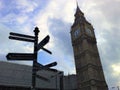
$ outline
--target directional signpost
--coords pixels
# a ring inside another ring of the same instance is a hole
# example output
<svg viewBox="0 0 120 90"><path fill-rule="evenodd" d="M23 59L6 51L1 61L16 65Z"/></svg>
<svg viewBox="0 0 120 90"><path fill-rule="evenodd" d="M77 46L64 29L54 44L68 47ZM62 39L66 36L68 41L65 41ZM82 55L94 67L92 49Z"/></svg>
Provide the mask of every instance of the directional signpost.
<svg viewBox="0 0 120 90"><path fill-rule="evenodd" d="M48 43L50 38L48 34L37 46L37 50L39 50Z"/></svg>
<svg viewBox="0 0 120 90"><path fill-rule="evenodd" d="M42 79L48 81L48 79L36 74L37 71L44 69L51 69L49 68L57 65L57 63L55 62L45 65L39 64L37 61L37 55L39 50L41 49L45 51L50 54L52 54L52 52L44 48L44 46L48 43L50 38L48 34L38 45L38 37L39 29L36 27L34 31L35 36L26 35L17 33L11 32L10 33L9 39L23 41L27 42L31 42L34 43L34 53L8 53L6 57L8 61L9 60L17 60L21 61L26 60L28 61L33 60L32 76L32 90L35 90L36 78L37 77Z"/></svg>
<svg viewBox="0 0 120 90"><path fill-rule="evenodd" d="M34 58L34 54L29 53L31 54L21 53L8 53L8 55L6 56L8 60L33 60Z"/></svg>
<svg viewBox="0 0 120 90"><path fill-rule="evenodd" d="M46 70L44 69L49 69L49 68L57 65L57 62L54 62L46 65L44 65L37 63L35 63L35 70L38 71L43 69Z"/></svg>
<svg viewBox="0 0 120 90"><path fill-rule="evenodd" d="M35 40L35 38L36 37L32 36L21 34L10 32L11 37L10 35L9 38L10 39L22 41L33 42L34 44Z"/></svg>

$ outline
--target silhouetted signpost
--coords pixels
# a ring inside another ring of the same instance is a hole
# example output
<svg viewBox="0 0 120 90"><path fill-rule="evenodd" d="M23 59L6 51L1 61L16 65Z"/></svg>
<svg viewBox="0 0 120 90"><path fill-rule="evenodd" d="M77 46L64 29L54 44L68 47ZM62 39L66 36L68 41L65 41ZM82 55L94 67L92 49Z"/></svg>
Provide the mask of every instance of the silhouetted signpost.
<svg viewBox="0 0 120 90"><path fill-rule="evenodd" d="M35 38L36 37L32 36L21 34L10 32L11 37L10 35L9 38L10 39L22 41L33 42L34 44L35 40Z"/></svg>
<svg viewBox="0 0 120 90"><path fill-rule="evenodd" d="M31 54L26 53L28 54L24 53L8 53L8 55L6 56L8 60L33 60L34 58L34 54L29 53Z"/></svg>
<svg viewBox="0 0 120 90"><path fill-rule="evenodd" d="M35 36L26 35L17 33L10 32L9 40L10 39L22 41L35 43L34 44L34 53L8 53L6 57L8 61L9 60L17 60L21 61L26 60L28 61L33 60L32 76L32 90L35 90L36 78L37 77L44 80L49 81L48 79L36 74L37 71L44 69L48 69L53 66L55 66L58 64L55 62L45 65L43 65L37 62L37 55L39 50L41 49L45 51L50 54L52 54L52 52L44 48L44 46L48 43L50 38L48 34L38 45L38 35L39 31L37 27L36 27L34 31Z"/></svg>
<svg viewBox="0 0 120 90"><path fill-rule="evenodd" d="M35 70L38 71L43 69L46 70L44 69L49 69L49 68L57 65L57 63L55 62L48 64L44 66L42 64L36 63L35 64Z"/></svg>

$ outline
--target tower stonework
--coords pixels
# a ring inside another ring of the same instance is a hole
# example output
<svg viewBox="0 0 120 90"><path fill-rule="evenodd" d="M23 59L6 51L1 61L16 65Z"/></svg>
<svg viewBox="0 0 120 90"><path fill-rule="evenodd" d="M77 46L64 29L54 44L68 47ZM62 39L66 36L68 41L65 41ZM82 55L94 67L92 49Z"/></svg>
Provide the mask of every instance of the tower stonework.
<svg viewBox="0 0 120 90"><path fill-rule="evenodd" d="M98 51L96 39L94 32L94 29L92 25L88 22L84 16L84 14L79 8L77 4L77 7L76 12L74 16L75 16L75 20L72 26L71 27L71 37L72 43L74 54L76 69L78 84L78 90L108 90L108 88L105 79L101 63L100 58Z"/></svg>

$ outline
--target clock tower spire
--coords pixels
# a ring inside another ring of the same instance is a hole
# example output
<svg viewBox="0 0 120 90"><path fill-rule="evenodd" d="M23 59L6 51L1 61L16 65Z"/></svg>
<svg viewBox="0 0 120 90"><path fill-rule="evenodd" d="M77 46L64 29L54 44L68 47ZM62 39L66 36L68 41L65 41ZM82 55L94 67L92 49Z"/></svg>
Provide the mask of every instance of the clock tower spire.
<svg viewBox="0 0 120 90"><path fill-rule="evenodd" d="M78 90L108 90L108 88L105 79L102 67L98 50L96 42L96 38L94 33L94 29L92 25L88 22L84 16L84 14L80 9L77 3L77 6L75 14L74 13L75 19L73 25L71 27L71 39L74 53L74 57L75 61L77 75L78 85Z"/></svg>

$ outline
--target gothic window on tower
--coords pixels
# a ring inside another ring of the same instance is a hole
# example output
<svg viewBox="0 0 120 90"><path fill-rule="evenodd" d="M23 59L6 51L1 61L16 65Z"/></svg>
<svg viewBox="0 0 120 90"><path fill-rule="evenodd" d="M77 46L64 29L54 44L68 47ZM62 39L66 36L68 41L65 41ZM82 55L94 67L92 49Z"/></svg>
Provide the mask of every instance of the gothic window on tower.
<svg viewBox="0 0 120 90"><path fill-rule="evenodd" d="M78 37L80 34L80 29L76 29L74 32L74 37L77 38L78 38Z"/></svg>
<svg viewBox="0 0 120 90"><path fill-rule="evenodd" d="M96 61L95 57L92 57L91 60L90 60L93 65L96 65Z"/></svg>
<svg viewBox="0 0 120 90"><path fill-rule="evenodd" d="M86 59L85 61L86 57L84 56L82 56L81 59L81 67L84 67L86 64Z"/></svg>
<svg viewBox="0 0 120 90"><path fill-rule="evenodd" d="M87 35L92 36L93 36L93 33L91 29L87 28L85 29L87 34Z"/></svg>
<svg viewBox="0 0 120 90"><path fill-rule="evenodd" d="M79 69L81 68L81 63L80 59L79 59L75 61L76 63L76 68Z"/></svg>
<svg viewBox="0 0 120 90"><path fill-rule="evenodd" d="M96 57L96 64L99 66L101 66L100 58L98 57Z"/></svg>
<svg viewBox="0 0 120 90"><path fill-rule="evenodd" d="M79 45L79 51L81 54L82 50L82 45L83 44Z"/></svg>
<svg viewBox="0 0 120 90"><path fill-rule="evenodd" d="M104 79L103 71L98 72L101 74L99 74L100 76L101 80L105 80Z"/></svg>
<svg viewBox="0 0 120 90"><path fill-rule="evenodd" d="M97 51L95 52L99 51L97 49L97 45L96 44L92 45L94 46L94 51Z"/></svg>
<svg viewBox="0 0 120 90"><path fill-rule="evenodd" d="M96 44L89 42L88 41L89 46L88 47L91 51L96 52L97 50Z"/></svg>
<svg viewBox="0 0 120 90"><path fill-rule="evenodd" d="M79 50L79 45L77 45L74 50L75 55L78 55L79 53L78 54Z"/></svg>
<svg viewBox="0 0 120 90"><path fill-rule="evenodd" d="M77 48L75 46L74 50L75 56L77 52Z"/></svg>
<svg viewBox="0 0 120 90"><path fill-rule="evenodd" d="M97 79L98 77L98 71L97 70L93 70L94 72L93 77L94 75L94 79Z"/></svg>
<svg viewBox="0 0 120 90"><path fill-rule="evenodd" d="M80 80L83 81L84 81L85 77L84 79L84 76L82 71L80 74Z"/></svg>
<svg viewBox="0 0 120 90"><path fill-rule="evenodd" d="M87 71L84 71L83 74L84 77L85 75L84 80L88 80L88 75L87 77L88 73Z"/></svg>

